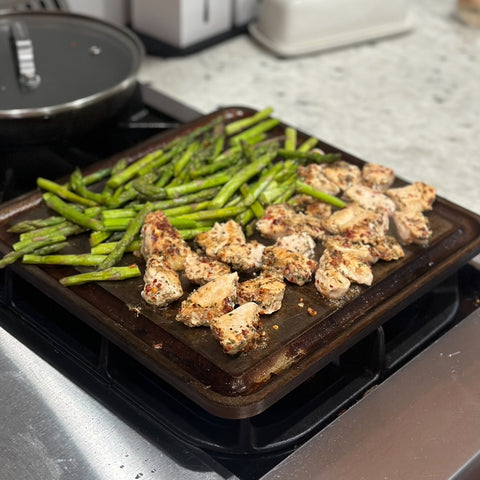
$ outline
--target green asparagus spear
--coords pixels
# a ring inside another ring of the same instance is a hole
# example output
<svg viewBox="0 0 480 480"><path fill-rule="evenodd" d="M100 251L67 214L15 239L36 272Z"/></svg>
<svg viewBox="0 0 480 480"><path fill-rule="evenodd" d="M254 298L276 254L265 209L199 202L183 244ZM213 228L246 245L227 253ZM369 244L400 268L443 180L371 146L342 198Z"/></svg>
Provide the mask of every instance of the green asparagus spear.
<svg viewBox="0 0 480 480"><path fill-rule="evenodd" d="M46 218L42 219L27 220L18 222L7 230L8 232L13 233L22 233L34 230L45 227L56 225L56 224L65 222L65 218L62 216L51 216Z"/></svg>
<svg viewBox="0 0 480 480"><path fill-rule="evenodd" d="M223 207L235 191L243 184L249 181L253 177L263 170L272 160L276 154L269 153L262 156L239 171L222 187L220 191L212 201L212 208L218 208Z"/></svg>
<svg viewBox="0 0 480 480"><path fill-rule="evenodd" d="M43 177L37 178L37 183L38 187L49 192L53 193L59 197L74 203L85 206L93 206L97 205L97 202L80 196L74 193L67 188Z"/></svg>
<svg viewBox="0 0 480 480"><path fill-rule="evenodd" d="M107 255L111 253L116 247L118 242L106 242L93 246L89 252L93 255ZM139 251L141 247L141 239L135 239L126 247L125 252L132 252Z"/></svg>
<svg viewBox="0 0 480 480"><path fill-rule="evenodd" d="M286 127L285 130L285 138L284 149L288 151L293 151L296 149L297 139L297 132L294 128L290 127Z"/></svg>
<svg viewBox="0 0 480 480"><path fill-rule="evenodd" d="M32 252L45 246L65 241L66 237L58 235L59 236L52 236L47 239L35 242L30 242L21 249L17 250L13 250L6 254L0 261L0 268L3 268L8 265L13 263L19 259L24 255Z"/></svg>
<svg viewBox="0 0 480 480"><path fill-rule="evenodd" d="M314 148L317 145L318 141L319 140L313 137L309 137L307 140L298 147L297 151L303 152L307 152Z"/></svg>
<svg viewBox="0 0 480 480"><path fill-rule="evenodd" d="M101 222L97 219L89 217L69 204L66 203L53 193L49 192L42 195L47 206L72 222L91 230L102 230L103 228Z"/></svg>
<svg viewBox="0 0 480 480"><path fill-rule="evenodd" d="M238 144L241 140L246 140L260 134L267 132L271 130L280 123L280 120L274 118L270 118L261 122L254 126L230 138L230 144L233 145Z"/></svg>
<svg viewBox="0 0 480 480"><path fill-rule="evenodd" d="M190 214L181 215L168 220L172 221L170 222L177 221L188 220L192 221L205 220L216 220L230 218L235 216L244 211L245 207L242 206L238 207L229 207L207 210L198 211Z"/></svg>
<svg viewBox="0 0 480 480"><path fill-rule="evenodd" d="M251 116L234 121L225 126L225 131L226 135L230 136L236 134L245 129L249 128L263 120L267 119L273 111L274 108L268 107Z"/></svg>
<svg viewBox="0 0 480 480"><path fill-rule="evenodd" d="M218 186L223 185L231 179L233 174L239 169L238 166L233 166L228 169L219 173L200 179L195 180L176 186L170 187L166 187L167 198L175 198L183 195Z"/></svg>
<svg viewBox="0 0 480 480"><path fill-rule="evenodd" d="M107 186L115 189L133 179L137 175L140 170L151 163L156 158L164 152L160 151L154 151L142 157L112 176L110 178L107 182Z"/></svg>
<svg viewBox="0 0 480 480"><path fill-rule="evenodd" d="M122 257L128 245L131 243L142 227L146 216L152 211L152 207L150 203L146 203L144 206L130 222L123 236L115 248L99 266L100 271L101 270L114 266Z"/></svg>
<svg viewBox="0 0 480 480"><path fill-rule="evenodd" d="M28 264L40 264L59 265L82 266L98 266L106 257L106 255L78 254L48 255L25 254L22 259L22 262Z"/></svg>
<svg viewBox="0 0 480 480"><path fill-rule="evenodd" d="M104 200L104 196L100 193L96 193L91 191L86 187L85 182L80 169L76 168L72 173L70 177L70 185L73 191L82 197L90 200L95 204L101 204Z"/></svg>
<svg viewBox="0 0 480 480"><path fill-rule="evenodd" d="M89 282L108 281L118 281L142 276L139 267L135 264L133 264L129 266L111 267L106 269L73 275L60 279L60 283L65 286L72 286L81 285Z"/></svg>
<svg viewBox="0 0 480 480"><path fill-rule="evenodd" d="M293 151L288 150L284 149L278 149L278 155L285 158L294 159L300 159L318 163L331 163L340 159L342 154L335 153L331 153L323 154L315 152L305 152L297 150Z"/></svg>
<svg viewBox="0 0 480 480"><path fill-rule="evenodd" d="M298 193L302 193L337 207L341 208L345 207L346 203L334 196L325 193L315 189L309 185L304 183L297 179L296 184L296 190Z"/></svg>

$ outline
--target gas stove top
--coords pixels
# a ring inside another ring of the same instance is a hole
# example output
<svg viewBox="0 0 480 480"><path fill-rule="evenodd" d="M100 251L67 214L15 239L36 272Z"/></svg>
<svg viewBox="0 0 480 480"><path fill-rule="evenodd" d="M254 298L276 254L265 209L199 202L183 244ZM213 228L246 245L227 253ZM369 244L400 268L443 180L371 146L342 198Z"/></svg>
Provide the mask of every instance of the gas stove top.
<svg viewBox="0 0 480 480"><path fill-rule="evenodd" d="M224 478L232 472L239 478L256 480L269 472L368 394L479 307L480 275L473 267L466 265L332 361L324 368L265 411L251 418L236 420L219 418L204 411L80 319L74 317L53 299L34 289L20 276L8 270L0 271L0 324L11 334L91 395L152 443L163 448L170 443L193 457L202 459ZM139 84L134 99L122 114L103 129L69 141L64 144L33 146L3 151L0 157L0 187L3 202L34 188L38 175L54 179L68 174L77 166L82 168L135 145L157 133L199 117L197 112Z"/></svg>

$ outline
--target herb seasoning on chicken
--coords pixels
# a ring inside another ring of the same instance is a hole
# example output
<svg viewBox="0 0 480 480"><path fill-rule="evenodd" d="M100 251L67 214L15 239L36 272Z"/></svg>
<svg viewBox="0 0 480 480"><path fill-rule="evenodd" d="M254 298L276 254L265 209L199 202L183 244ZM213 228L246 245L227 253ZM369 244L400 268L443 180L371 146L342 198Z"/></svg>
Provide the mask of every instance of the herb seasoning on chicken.
<svg viewBox="0 0 480 480"><path fill-rule="evenodd" d="M238 273L234 272L232 273L220 276L195 290L183 301L179 310L176 316L176 320L190 327L204 326L208 326L213 319L231 311L235 306L237 298Z"/></svg>
<svg viewBox="0 0 480 480"><path fill-rule="evenodd" d="M210 327L213 335L219 342L224 352L229 355L235 355L242 352L246 352L257 347L260 342L264 337L264 332L259 317L259 308L257 304L253 302L247 302L230 312L215 318L211 320Z"/></svg>

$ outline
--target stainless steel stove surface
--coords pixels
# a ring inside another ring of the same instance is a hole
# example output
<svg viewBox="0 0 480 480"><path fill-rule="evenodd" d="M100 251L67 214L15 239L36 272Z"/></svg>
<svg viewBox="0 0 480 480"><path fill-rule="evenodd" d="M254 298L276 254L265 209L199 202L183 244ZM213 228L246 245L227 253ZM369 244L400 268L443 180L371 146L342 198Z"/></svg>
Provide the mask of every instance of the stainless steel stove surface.
<svg viewBox="0 0 480 480"><path fill-rule="evenodd" d="M0 272L0 353L2 414L0 436L3 478L46 479L128 479L239 478L243 480L265 478L385 479L418 478L414 472L422 472L423 478L448 478L460 470L464 476L476 466L468 463L480 449L473 427L478 420L479 318L480 272L468 264L344 353L287 396L257 416L241 420L220 419L205 412L94 331L7 269ZM57 178L70 172L75 165L85 166L138 143L161 130L195 119L198 113L140 84L135 99L117 120L103 130L59 145L3 152L0 158L0 188L4 201L34 187L37 175ZM449 462L433 462L431 456L438 455L444 447L456 452ZM39 171L29 167L27 176L23 175L34 154ZM413 435L419 449L411 447Z"/></svg>

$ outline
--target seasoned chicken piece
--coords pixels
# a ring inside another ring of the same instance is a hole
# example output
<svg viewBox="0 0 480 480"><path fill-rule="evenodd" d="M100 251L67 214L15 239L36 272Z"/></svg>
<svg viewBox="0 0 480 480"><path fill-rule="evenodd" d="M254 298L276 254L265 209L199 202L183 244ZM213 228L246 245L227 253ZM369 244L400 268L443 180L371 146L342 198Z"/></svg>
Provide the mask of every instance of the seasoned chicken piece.
<svg viewBox="0 0 480 480"><path fill-rule="evenodd" d="M353 252L349 251L329 250L325 249L319 261L319 269L327 269L325 270L335 269L350 280L359 284L371 285L373 280L373 274L370 263L367 262Z"/></svg>
<svg viewBox="0 0 480 480"><path fill-rule="evenodd" d="M421 212L431 210L436 197L436 192L435 188L422 182L416 182L412 184L404 187L390 189L385 193L394 201L397 207L397 210L416 212Z"/></svg>
<svg viewBox="0 0 480 480"><path fill-rule="evenodd" d="M327 218L331 215L332 211L332 206L320 201L316 201L311 203L305 207L305 214L321 219Z"/></svg>
<svg viewBox="0 0 480 480"><path fill-rule="evenodd" d="M293 221L297 214L293 208L287 204L279 204L275 205L271 205L266 208L264 216L257 221L256 227L262 236L266 238L275 240L280 237L296 233L296 229Z"/></svg>
<svg viewBox="0 0 480 480"><path fill-rule="evenodd" d="M395 238L391 236L386 235L384 236L376 237L370 241L371 249L374 255L378 257L378 259L385 261L390 261L397 260L404 257L405 253L402 247L399 243Z"/></svg>
<svg viewBox="0 0 480 480"><path fill-rule="evenodd" d="M192 252L187 243L182 239L181 235L178 231L169 221L162 211L158 210L147 215L141 230L142 245L140 250L146 261L153 255L161 255L165 261L176 271L183 270L186 257Z"/></svg>
<svg viewBox="0 0 480 480"><path fill-rule="evenodd" d="M278 238L275 244L275 246L284 248L290 251L299 253L308 258L314 258L315 254L315 248L316 244L312 237L308 233L302 232L301 233L297 233Z"/></svg>
<svg viewBox="0 0 480 480"><path fill-rule="evenodd" d="M271 271L283 276L289 282L299 285L303 285L311 281L318 264L315 260L310 259L296 252L292 252L284 248L275 246L269 246L264 249L263 258L263 265L266 272Z"/></svg>
<svg viewBox="0 0 480 480"><path fill-rule="evenodd" d="M238 307L232 311L221 316L212 319L210 326L213 336L218 340L224 352L229 355L233 355L255 349L264 337L264 332L259 317L259 308L257 304L253 302L248 302Z"/></svg>
<svg viewBox="0 0 480 480"><path fill-rule="evenodd" d="M219 260L232 266L236 270L244 272L251 272L260 269L262 265L262 257L265 246L257 241L246 242L248 243L226 245L217 252L216 256Z"/></svg>
<svg viewBox="0 0 480 480"><path fill-rule="evenodd" d="M257 221L256 227L262 236L269 239L275 240L281 237L303 231L307 233L315 239L319 239L323 238L325 234L323 226L322 220L313 216L295 212L294 208L287 204L277 204L268 206L265 211L265 215Z"/></svg>
<svg viewBox="0 0 480 480"><path fill-rule="evenodd" d="M322 164L321 167L323 172L327 178L338 186L343 192L352 186L361 182L362 175L359 167L342 160L340 160L329 164Z"/></svg>
<svg viewBox="0 0 480 480"><path fill-rule="evenodd" d="M371 264L375 263L378 259L378 255L370 245L365 243L359 242L354 242L343 236L339 235L335 235L327 237L323 243L326 250L337 250L341 252L348 252L353 253L363 260Z"/></svg>
<svg viewBox="0 0 480 480"><path fill-rule="evenodd" d="M167 305L178 299L184 294L178 274L169 265L163 261L163 257L153 255L148 258L144 275L144 287L141 293L142 298L148 303L157 306L162 307Z"/></svg>
<svg viewBox="0 0 480 480"><path fill-rule="evenodd" d="M296 228L295 231L297 232L301 231L307 233L314 239L318 241L324 238L326 233L323 227L323 219L309 214L298 213L294 220Z"/></svg>
<svg viewBox="0 0 480 480"><path fill-rule="evenodd" d="M298 174L301 180L305 183L318 190L322 191L331 195L337 195L340 191L340 187L333 181L328 178L325 174L321 165L312 163L305 166L298 166Z"/></svg>
<svg viewBox="0 0 480 480"><path fill-rule="evenodd" d="M238 273L234 273L223 275L201 286L190 294L182 303L180 308L176 316L176 320L190 327L203 326L208 326L213 318L220 316L233 310L236 303L237 295Z"/></svg>
<svg viewBox="0 0 480 480"><path fill-rule="evenodd" d="M404 245L416 244L423 245L427 245L432 235L432 231L430 228L428 219L422 212L414 211L398 211L394 213L393 217L400 243Z"/></svg>
<svg viewBox="0 0 480 480"><path fill-rule="evenodd" d="M286 285L279 276L265 272L254 278L239 283L238 288L238 303L243 304L249 302L255 302L259 307L259 314L270 314L280 309L282 304Z"/></svg>
<svg viewBox="0 0 480 480"><path fill-rule="evenodd" d="M315 286L318 292L325 297L332 300L337 300L343 297L348 291L351 284L350 280L341 273L336 268L319 268L315 274Z"/></svg>
<svg viewBox="0 0 480 480"><path fill-rule="evenodd" d="M215 257L219 250L226 246L232 246L246 243L246 239L243 231L240 225L232 219L224 223L216 223L209 231L201 233L196 237L196 242L205 252L207 256Z"/></svg>
<svg viewBox="0 0 480 480"><path fill-rule="evenodd" d="M384 210L390 215L396 210L396 206L394 202L390 197L367 186L363 185L354 185L345 191L344 194L348 200L356 203L362 207L371 210Z"/></svg>
<svg viewBox="0 0 480 480"><path fill-rule="evenodd" d="M362 169L362 180L364 184L379 192L385 192L393 183L395 178L393 169L378 164L372 163L366 163Z"/></svg>
<svg viewBox="0 0 480 480"><path fill-rule="evenodd" d="M332 206L323 202L319 201L308 195L298 194L293 196L289 202L290 205L298 212L302 212L317 218L326 218L331 215L332 211Z"/></svg>
<svg viewBox="0 0 480 480"><path fill-rule="evenodd" d="M369 239L385 235L389 227L389 216L383 211L375 211L362 208L357 203L351 203L342 209L335 212L326 220L323 223L326 230L333 234L341 234L351 241L369 243Z"/></svg>
<svg viewBox="0 0 480 480"><path fill-rule="evenodd" d="M230 267L224 263L214 258L192 252L192 253L187 256L185 260L185 276L192 282L201 285L213 280L219 276L231 273Z"/></svg>

